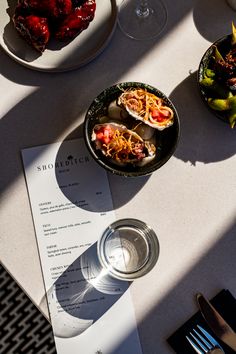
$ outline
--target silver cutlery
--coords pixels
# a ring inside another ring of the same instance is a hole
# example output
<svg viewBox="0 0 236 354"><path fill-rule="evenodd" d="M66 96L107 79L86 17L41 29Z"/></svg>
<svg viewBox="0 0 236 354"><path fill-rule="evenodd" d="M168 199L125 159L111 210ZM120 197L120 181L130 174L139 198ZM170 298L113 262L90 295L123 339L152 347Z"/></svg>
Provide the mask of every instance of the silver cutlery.
<svg viewBox="0 0 236 354"><path fill-rule="evenodd" d="M186 336L186 338L196 352L196 353L201 354L207 354L205 353L214 354L223 354L224 352L222 348L218 342L203 328L199 325L197 325L198 330L194 329L189 334L189 336Z"/></svg>
<svg viewBox="0 0 236 354"><path fill-rule="evenodd" d="M236 351L236 334L233 329L229 326L223 318L212 305L201 293L197 294L197 301L201 312L208 325L218 338L219 338L229 346L235 351Z"/></svg>

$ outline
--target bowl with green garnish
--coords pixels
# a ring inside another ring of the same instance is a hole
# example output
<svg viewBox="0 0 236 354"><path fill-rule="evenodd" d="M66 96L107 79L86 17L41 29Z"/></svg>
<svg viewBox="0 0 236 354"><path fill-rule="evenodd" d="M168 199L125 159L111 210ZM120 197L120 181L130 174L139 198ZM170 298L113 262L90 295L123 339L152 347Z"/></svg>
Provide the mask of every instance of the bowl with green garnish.
<svg viewBox="0 0 236 354"><path fill-rule="evenodd" d="M201 59L198 71L198 81L201 95L208 108L215 116L228 124L232 128L236 127L236 29L233 23L232 25L232 33L229 34L215 41L206 51Z"/></svg>

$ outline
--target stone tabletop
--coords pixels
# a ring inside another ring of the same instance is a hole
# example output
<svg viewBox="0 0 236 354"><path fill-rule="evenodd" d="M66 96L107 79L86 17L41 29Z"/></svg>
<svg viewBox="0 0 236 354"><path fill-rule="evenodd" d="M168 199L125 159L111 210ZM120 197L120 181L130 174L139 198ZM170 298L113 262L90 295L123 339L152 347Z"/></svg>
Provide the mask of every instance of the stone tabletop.
<svg viewBox="0 0 236 354"><path fill-rule="evenodd" d="M167 337L173 332L197 310L194 295L200 291L210 298L223 288L227 288L236 296L235 276L236 230L236 131L214 117L201 100L196 80L196 74L201 57L212 42L231 31L231 21L236 18L236 13L222 0L211 2L202 1L164 0L168 10L168 23L161 35L153 41L135 41L128 38L117 27L109 44L97 58L82 68L64 73L47 73L34 71L24 67L8 57L4 51L0 50L0 91L1 95L0 118L1 171L0 176L1 199L0 204L0 261L30 298L48 318L48 311L44 296L45 292L35 234L20 152L23 148L61 141L82 136L82 126L86 110L94 98L107 87L119 82L136 81L147 83L158 88L171 98L177 109L180 118L181 132L178 146L173 156L163 167L148 177L126 179L118 176L108 175L117 218L134 217L147 222L157 233L160 244L160 257L154 269L148 275L132 283L132 295L144 354L168 354L172 352L166 341Z"/></svg>

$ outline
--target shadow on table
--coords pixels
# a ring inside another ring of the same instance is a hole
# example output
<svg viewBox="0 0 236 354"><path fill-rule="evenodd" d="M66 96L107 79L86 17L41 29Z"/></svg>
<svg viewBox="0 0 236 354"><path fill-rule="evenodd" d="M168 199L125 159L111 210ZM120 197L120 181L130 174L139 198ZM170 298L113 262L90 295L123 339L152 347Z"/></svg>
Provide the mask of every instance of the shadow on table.
<svg viewBox="0 0 236 354"><path fill-rule="evenodd" d="M132 282L118 280L109 276L107 270L103 269L99 261L97 253L97 242L91 246L79 257L61 274L52 287L47 293L49 304L51 319L53 324L54 334L59 337L67 338L76 336L82 333L104 315L119 299L127 290Z"/></svg>
<svg viewBox="0 0 236 354"><path fill-rule="evenodd" d="M113 202L112 206L101 203L100 199L95 200L93 196L91 196L92 200L88 200L84 206L79 206L82 208L94 212L101 212L108 211L112 209L117 209L131 200L144 186L147 182L150 176L136 177L135 178L131 177L127 178L120 176L116 176L109 172L107 174L110 186L111 194L116 196L116 198L113 198ZM79 125L72 133L68 135L66 139L61 144L57 154L56 161L65 161L65 155L64 142L78 137L83 138L83 126ZM72 202L76 199L78 200L81 199L80 194L80 189L73 190L70 188L60 188L62 193L64 194L66 198ZM57 169L55 172L57 180L59 187L63 185L64 178L64 174L60 173L60 170ZM87 154L85 159L93 161L93 159L86 147ZM81 179L80 173L80 169L78 168L75 173L77 174L76 177L77 180ZM98 170L102 168L94 160L94 163L97 167ZM92 180L96 178L96 172L94 172L94 176L92 176ZM67 159L74 158L70 154ZM80 166L83 168L83 165Z"/></svg>
<svg viewBox="0 0 236 354"><path fill-rule="evenodd" d="M168 337L173 333L198 311L197 304L195 298L196 293L201 292L209 299L213 297L223 289L229 289L234 297L236 296L235 287L235 281L236 271L234 266L236 247L236 221L235 218L229 221L222 234L216 233L216 239L214 244L209 249L208 247L199 259L193 253L193 262L191 267L184 272L182 277L174 282L172 287L169 290L157 303L153 303L149 311L144 318L139 321L138 326L139 334L143 349L143 353L148 354L155 354L172 352L167 343ZM149 275L146 284L152 283L152 292L158 292L162 290L159 287L159 277L163 276L157 271ZM144 304L150 290L148 286L145 287L145 277L138 286L142 286L142 303ZM132 331L126 333L126 337L121 339L117 345L117 348L113 348L112 353L120 353L119 350L126 341L132 335ZM81 290L77 291L75 288L82 289L76 282L79 277L73 275L68 275L71 280L75 278L75 285L71 294L81 294ZM68 269L73 269L74 265L81 268L78 258ZM63 297L59 295L60 301L65 310L68 312L62 301ZM94 318L98 318L103 312L99 313L95 311ZM89 252L94 257L93 245ZM100 290L95 288L94 294L98 295ZM171 260L171 252L175 252L174 248L168 252ZM61 332L65 337L65 331ZM117 301L120 298L118 293ZM58 278L62 281L64 278ZM61 290L58 289L58 295Z"/></svg>
<svg viewBox="0 0 236 354"><path fill-rule="evenodd" d="M20 149L60 141L65 131L76 131L76 127L81 123L87 109L95 97L107 87L119 82L121 77L130 70L159 44L187 14L193 7L194 1L179 0L177 5L173 6L172 0L165 0L168 11L168 23L161 35L154 40L140 42L125 37L117 27L111 41L102 54L95 59L89 64L76 71L61 73L47 73L30 70L12 60L2 51L0 52L1 74L16 84L30 86L26 88L16 88L17 94L9 92L7 96L9 103L6 107L0 122L0 148L4 153L1 159L2 172L1 177L1 192L5 191L22 173L22 165L20 157ZM146 181L146 178L131 180L109 175L109 179L113 182L116 189L120 187L119 200L115 201L117 208L133 197ZM12 100L16 102L14 107L10 104Z"/></svg>
<svg viewBox="0 0 236 354"><path fill-rule="evenodd" d="M236 153L236 130L231 129L229 125L215 117L213 113L208 108L201 98L198 88L196 71L191 74L174 89L170 95L170 97L177 109L180 119L180 132L181 132L179 144L174 155L178 158L186 162L190 162L194 165L198 162L208 163L220 161L228 158L232 156Z"/></svg>
<svg viewBox="0 0 236 354"><path fill-rule="evenodd" d="M232 10L225 0L217 0L211 1L199 0L194 3L193 9L193 19L196 27L200 34L205 38L211 42L215 41L219 38L227 34L231 33L231 24L233 20L235 22L236 12Z"/></svg>
<svg viewBox="0 0 236 354"><path fill-rule="evenodd" d="M235 282L236 272L235 268L236 238L236 224L235 218L225 231L210 249L207 249L200 259L196 259L192 268L186 270L186 274L174 284L170 290L162 299L159 303L153 305L150 311L147 315L139 324L139 331L145 350L145 354L155 354L163 352L167 352L167 345L166 341L168 337L180 327L194 314L198 311L195 295L199 292L204 294L209 299L213 297L223 289L228 289L234 297L236 296L235 287ZM155 282L158 284L158 274Z"/></svg>
<svg viewBox="0 0 236 354"><path fill-rule="evenodd" d="M168 22L163 32L155 40L140 41L136 41L126 37L118 27L115 31L112 39L101 55L95 58L93 62L79 69L80 74L78 81L83 80L83 87L87 86L91 87L91 85L98 89L97 93L106 87L119 82L119 78L125 73L136 65L137 62L145 56L167 36L173 29L192 9L195 1L191 0L187 2L184 0L180 0L173 6L172 0L165 0L168 14ZM77 75L78 71L69 72L56 74L50 73L39 72L27 69L6 56L2 53L0 58L1 66L1 74L10 80L21 84L42 86L45 82L45 78L52 79L61 78L65 85L65 75L68 81L73 77ZM89 73L86 81L86 76L82 77L84 73ZM89 78L92 70L93 79ZM77 92L79 97L80 91Z"/></svg>
<svg viewBox="0 0 236 354"><path fill-rule="evenodd" d="M220 7L216 8L218 12L211 19L204 17L204 3L208 12L213 2L178 1L177 5L173 6L173 1L168 0L169 22L161 37L154 41L142 44L120 37L119 29L115 33L113 39L102 55L85 67L70 73L53 74L30 71L16 63L2 52L0 53L1 73L6 78L19 85L28 85L27 92L20 87L17 91L18 96L14 98L15 106L10 108L1 119L0 125L1 149L3 153L1 159L1 190L4 191L22 175L22 166L20 158L20 148L50 143L59 140L64 131L70 127L72 131L75 125L80 124L78 117L83 117L84 113L94 97L106 87L119 81L122 76L135 66L138 61L151 52L152 48L172 31L192 8L196 27L206 39L215 40L214 36L215 30L210 26L218 24L216 18L223 15ZM141 338L144 344L145 354L159 354L166 345L165 340L176 328L178 322L180 326L196 308L192 303L192 296L197 291L212 290L206 295L213 296L220 288L233 286L235 282L235 276L236 226L232 225L210 251L209 249L206 253L182 279L178 281L160 303L154 304L150 312L139 325ZM185 80L172 92L171 97L179 112L181 123L181 138L175 156L180 159L194 163L198 161L209 163L230 157L235 151L233 132L223 123L210 114L198 95L194 76L192 75ZM225 33L223 27L228 25L223 23L216 32L221 36ZM123 194L130 189L131 180L126 180ZM121 184L119 179L114 176L108 177L117 180L116 189L120 188ZM158 287L158 272L152 283ZM114 65L118 58L122 58L122 65ZM146 292L151 290L144 288L142 294L144 301ZM122 205L122 201L127 198L121 195L121 200L118 205ZM36 91L30 90L30 86L37 86ZM9 92L9 102L13 98ZM220 0L214 3L220 4ZM209 136L205 136L206 130Z"/></svg>
<svg viewBox="0 0 236 354"><path fill-rule="evenodd" d="M151 354L168 353L173 352L167 343L168 337L173 333L198 311L195 295L199 292L204 294L207 298L211 299L223 289L228 289L236 298L235 285L236 272L234 262L235 262L236 242L236 223L234 219L231 224L229 223L224 233L216 240L214 245L210 249L206 249L205 253L198 259L195 260L191 268L186 270L182 277L176 281L167 293L160 299L158 303L153 303L145 317L140 320L138 324L139 335L141 340L142 347L145 354ZM157 270L154 274L150 274L149 283L146 284L151 284L152 292L160 292L159 283L159 274ZM150 290L145 284L145 280L143 278L142 289L142 306L145 306L145 300ZM171 251L169 251L170 263L171 261ZM190 347L189 353L192 351ZM236 327L236 321L234 320L235 325Z"/></svg>
<svg viewBox="0 0 236 354"><path fill-rule="evenodd" d="M22 64L37 70L52 71L58 72L76 69L86 64L100 54L110 40L116 24L117 5L115 0L112 0L110 4L106 2L107 7L97 6L95 14L97 15L92 22L92 26L89 22L87 28L78 33L78 35L72 40L56 40L53 32L58 30L58 26L55 21L53 30L49 24L50 38L48 44L47 42L46 50L41 53L34 48L23 39L16 30L12 20L15 10L17 1L8 0L8 7L6 10L9 16L5 21L9 21L4 28L3 33L3 40L10 55L14 55L15 60L20 60ZM71 26L75 29L75 19L70 21ZM20 10L20 17L18 13L16 14L19 18L23 15ZM44 60L36 60L42 56Z"/></svg>

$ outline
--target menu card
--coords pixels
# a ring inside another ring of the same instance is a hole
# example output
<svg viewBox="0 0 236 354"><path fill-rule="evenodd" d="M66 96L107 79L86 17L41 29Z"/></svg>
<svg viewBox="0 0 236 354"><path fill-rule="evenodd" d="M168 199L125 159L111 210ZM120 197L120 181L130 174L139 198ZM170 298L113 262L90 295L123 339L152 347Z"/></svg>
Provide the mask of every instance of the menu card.
<svg viewBox="0 0 236 354"><path fill-rule="evenodd" d="M54 336L58 354L132 354L142 354L131 296L129 288L131 283L114 279L101 266L97 253L97 242L106 228L115 220L110 190L106 172L90 157L82 139L76 139L22 150L23 161L40 257Z"/></svg>

